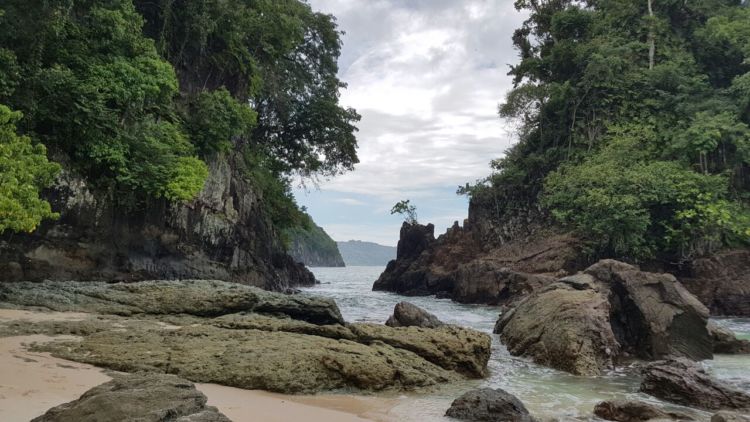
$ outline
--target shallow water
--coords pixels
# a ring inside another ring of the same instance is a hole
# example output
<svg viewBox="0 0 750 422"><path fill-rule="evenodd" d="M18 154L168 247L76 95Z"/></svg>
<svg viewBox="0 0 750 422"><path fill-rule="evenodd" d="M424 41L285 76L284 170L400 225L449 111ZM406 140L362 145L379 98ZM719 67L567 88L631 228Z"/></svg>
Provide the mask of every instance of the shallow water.
<svg viewBox="0 0 750 422"><path fill-rule="evenodd" d="M448 421L442 416L452 400L465 391L477 387L501 388L518 396L535 416L562 420L590 420L594 405L601 400L619 398L636 399L659 403L656 399L638 392L640 378L636 370L625 368L597 377L576 376L537 365L528 360L511 356L493 333L493 349L489 364L490 374L486 379L452 385L435 392L411 396L393 411L401 420L416 421ZM406 297L384 292L372 292L371 287L382 271L384 267L348 267L344 268L312 268L313 273L323 284L303 290L308 293L330 297L336 300L346 321L383 323L392 312L396 302L407 300L438 316L442 321L470 327L490 334L499 314L498 307L458 304L450 300L431 297ZM750 391L750 356L717 356L714 360L705 362L705 366L716 376ZM740 336L750 338L750 319L724 319L716 319L719 324L733 330ZM692 411L701 420L709 421L711 414ZM680 407L666 405L674 410Z"/></svg>

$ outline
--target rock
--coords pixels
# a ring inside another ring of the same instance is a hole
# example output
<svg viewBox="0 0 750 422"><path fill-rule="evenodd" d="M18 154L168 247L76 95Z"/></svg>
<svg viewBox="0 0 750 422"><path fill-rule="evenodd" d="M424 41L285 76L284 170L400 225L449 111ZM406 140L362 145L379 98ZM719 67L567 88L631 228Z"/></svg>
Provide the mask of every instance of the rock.
<svg viewBox="0 0 750 422"><path fill-rule="evenodd" d="M279 290L300 285L314 285L315 279L311 272L288 256L267 212L261 192L246 175L246 165L240 150L207 158L209 174L203 189L195 200L172 205L165 200L153 198L141 206L128 208L114 202L108 192L99 192L82 177L71 170L65 157L54 157L65 168L51 188L45 191L45 198L60 215L60 219L44 221L33 233L5 233L0 236L0 263L12 263L12 272L0 271L0 281L85 280L114 280L131 281L157 279L218 279L252 285L270 290Z"/></svg>
<svg viewBox="0 0 750 422"><path fill-rule="evenodd" d="M159 374L125 374L113 376L113 380L87 391L77 400L52 408L43 415L32 420L32 422L87 422L110 421L137 422L161 421L190 422L230 422L230 420L213 407L206 406L207 398L190 382L173 375Z"/></svg>
<svg viewBox="0 0 750 422"><path fill-rule="evenodd" d="M501 334L501 339L511 354L530 357L537 363L579 375L598 375L602 369L613 367L613 359L619 352L619 346L611 329L609 318L610 306L606 295L593 289L579 290L562 283L555 283L535 293L504 314L497 323L494 331Z"/></svg>
<svg viewBox="0 0 750 422"><path fill-rule="evenodd" d="M750 248L723 251L712 256L697 259L690 263L687 273L680 278L685 287L699 298L710 310L712 315L733 316L750 316Z"/></svg>
<svg viewBox="0 0 750 422"><path fill-rule="evenodd" d="M653 362L643 369L643 380L640 386L641 391L663 400L687 406L695 407L712 410L750 408L750 395L710 376L696 363L683 359L676 359Z"/></svg>
<svg viewBox="0 0 750 422"><path fill-rule="evenodd" d="M545 285L549 284L554 281L553 277L542 275L536 275L514 271L506 267L502 267L502 263L487 259L477 259L461 266L453 273L452 277L454 281L453 300L462 303L478 303L495 305L508 303L513 300L522 298Z"/></svg>
<svg viewBox="0 0 750 422"><path fill-rule="evenodd" d="M174 314L185 314L199 316L217 316L245 311L250 312L287 315L292 318L317 324L340 324L344 322L337 305L332 299L300 295L288 295L265 291L254 287L220 281L202 280L180 280L176 281L147 281L131 283L118 283L84 282L0 283L0 301L23 306L43 307L54 311L73 311L120 315L147 314L161 315Z"/></svg>
<svg viewBox="0 0 750 422"><path fill-rule="evenodd" d="M468 391L452 402L451 407L446 411L446 416L461 420L479 422L492 422L496 421L517 422L534 422L535 420L529 413L522 402L514 396L501 389L481 388L474 390Z"/></svg>
<svg viewBox="0 0 750 422"><path fill-rule="evenodd" d="M613 400L611 401L604 401L597 404L594 409L594 414L603 419L611 421L626 422L637 422L655 420L674 420L689 421L694 419L684 413L670 412L666 412L651 404L639 401L623 400Z"/></svg>
<svg viewBox="0 0 750 422"><path fill-rule="evenodd" d="M685 357L695 360L712 359L712 344L707 328L708 310L670 274L644 272L635 267L614 260L603 260L585 270L585 273L592 275L609 289L609 298L612 308L612 328L623 350L645 359L662 359L668 357Z"/></svg>
<svg viewBox="0 0 750 422"><path fill-rule="evenodd" d="M414 326L426 328L436 328L445 324L436 317L436 316L408 302L403 302L403 301L395 305L393 315L389 317L385 324L391 327L403 327Z"/></svg>
<svg viewBox="0 0 750 422"><path fill-rule="evenodd" d="M487 365L491 352L491 339L489 335L473 330L453 325L444 325L434 329L429 329L418 327L407 327L391 328L386 326L374 324L350 324L349 327L356 337L358 342L368 344L376 344L381 342L400 349L408 350L430 362L446 369L458 372L472 378L480 378L486 375Z"/></svg>
<svg viewBox="0 0 750 422"><path fill-rule="evenodd" d="M750 354L750 341L746 340L737 339L734 333L730 330L717 325L714 321L709 321L708 326L708 330L713 342L713 351L717 354Z"/></svg>
<svg viewBox="0 0 750 422"><path fill-rule="evenodd" d="M670 275L644 272L627 264L610 260L603 260L579 274L563 278L531 294L502 315L495 328L511 354L531 357L535 362L580 375L595 375L612 366L620 359L632 355L647 359L659 359L672 356L704 359L712 357L712 343L706 327L708 316L707 309Z"/></svg>
<svg viewBox="0 0 750 422"><path fill-rule="evenodd" d="M750 409L748 409L747 412L740 413L727 411L721 411L713 415L710 422L750 422Z"/></svg>

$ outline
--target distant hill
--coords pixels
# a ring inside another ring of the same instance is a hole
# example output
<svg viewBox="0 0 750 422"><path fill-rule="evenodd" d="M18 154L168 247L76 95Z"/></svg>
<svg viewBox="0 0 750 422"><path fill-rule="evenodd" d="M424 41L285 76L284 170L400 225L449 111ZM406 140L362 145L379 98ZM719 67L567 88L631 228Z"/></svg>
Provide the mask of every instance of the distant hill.
<svg viewBox="0 0 750 422"><path fill-rule="evenodd" d="M391 260L395 259L396 255L396 247L386 246L371 242L367 242L354 240L343 242L337 242L338 248L347 266L385 266Z"/></svg>
<svg viewBox="0 0 750 422"><path fill-rule="evenodd" d="M286 230L284 234L287 240L287 253L297 261L302 263L310 267L343 267L345 264L340 254L335 241L319 226L315 224L308 215L309 221L306 227L299 227Z"/></svg>

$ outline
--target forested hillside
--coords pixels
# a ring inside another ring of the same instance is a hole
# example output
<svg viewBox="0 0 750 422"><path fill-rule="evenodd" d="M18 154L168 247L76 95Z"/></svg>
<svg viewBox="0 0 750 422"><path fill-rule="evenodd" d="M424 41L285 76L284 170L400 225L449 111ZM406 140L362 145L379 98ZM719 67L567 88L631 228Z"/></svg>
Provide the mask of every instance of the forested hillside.
<svg viewBox="0 0 750 422"><path fill-rule="evenodd" d="M290 194L291 177L330 176L350 169L357 161L355 135L358 113L338 105L339 90L345 86L336 77L341 43L334 16L314 12L306 2L295 0L234 0L215 2L196 0L77 0L43 1L7 0L0 7L0 122L2 139L0 205L0 233L31 232L45 219L59 218L53 199L62 207L72 205L66 198L83 198L97 216L109 213L114 221L140 214L161 215L180 231L181 241L202 243L196 235L231 257L224 239L240 219L249 231L268 231L268 238L239 233L235 241L242 249L275 248L279 244L277 232L300 224L304 218ZM81 177L85 184L83 197L77 182L49 195L42 192L55 178ZM141 228L166 224L143 218L126 223ZM60 223L70 227L94 222L68 221L64 212ZM274 228L260 230L268 219ZM274 245L266 246L255 244L262 239Z"/></svg>
<svg viewBox="0 0 750 422"><path fill-rule="evenodd" d="M304 222L297 226L288 228L282 233L288 246L287 248L289 255L293 257L296 261L304 264L310 267L344 267L345 263L335 241L333 240L323 228L317 225L306 212L303 217Z"/></svg>
<svg viewBox="0 0 750 422"><path fill-rule="evenodd" d="M750 8L739 0L699 0L693 1L635 0L516 0L516 7L530 12L528 19L512 38L521 60L510 70L515 86L499 109L501 116L515 122L520 141L502 158L493 162L494 174L477 185L461 188L499 220L519 209L536 210L584 239L591 257L616 257L636 261L657 258L679 263L730 246L747 245L750 240L750 24Z"/></svg>

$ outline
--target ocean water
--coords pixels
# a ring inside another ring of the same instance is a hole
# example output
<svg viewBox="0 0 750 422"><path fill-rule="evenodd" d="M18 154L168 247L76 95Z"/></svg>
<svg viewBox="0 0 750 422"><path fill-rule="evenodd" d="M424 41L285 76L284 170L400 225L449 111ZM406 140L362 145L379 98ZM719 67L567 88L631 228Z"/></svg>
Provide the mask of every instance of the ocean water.
<svg viewBox="0 0 750 422"><path fill-rule="evenodd" d="M391 314L396 303L407 300L438 316L442 321L469 327L491 334L493 338L492 354L488 366L491 374L486 379L463 382L416 394L409 394L393 412L403 421L448 421L443 415L453 399L469 389L480 387L502 388L520 398L534 416L547 419L579 421L594 420L591 415L595 404L605 399L635 399L661 404L671 409L685 411L686 409L660 402L654 398L638 392L640 377L636 368L622 368L597 377L575 376L535 364L527 359L511 356L492 330L500 312L497 307L459 304L447 299L437 299L433 297L405 297L385 292L372 292L372 285L384 268L380 267L346 267L342 268L311 268L321 284L304 290L305 294L326 296L335 299L345 319L350 322L362 322L383 323ZM750 392L750 356L719 356L702 364L716 376ZM741 337L750 338L750 319L724 319L716 319L718 324L731 329ZM688 410L699 420L709 421L710 413Z"/></svg>

